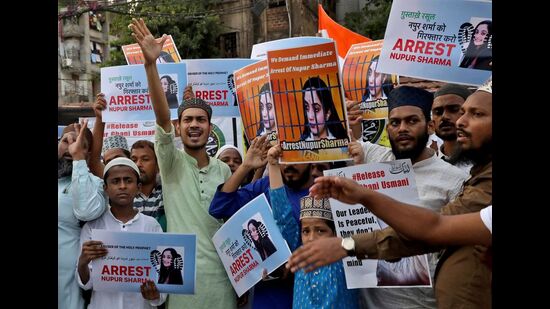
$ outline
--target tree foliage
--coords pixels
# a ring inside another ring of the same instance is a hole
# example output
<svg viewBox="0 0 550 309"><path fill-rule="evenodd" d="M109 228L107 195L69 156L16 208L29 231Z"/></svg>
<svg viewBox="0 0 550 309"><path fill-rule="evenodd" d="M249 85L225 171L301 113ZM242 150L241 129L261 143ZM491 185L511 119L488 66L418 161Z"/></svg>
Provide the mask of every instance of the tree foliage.
<svg viewBox="0 0 550 309"><path fill-rule="evenodd" d="M109 66L127 64L120 46L135 43L127 26L133 18L143 18L155 38L159 37L163 34L172 35L182 59L207 58L220 57L220 51L218 47L218 38L222 31L222 26L215 4L220 1L194 0L183 1L179 0L145 0L132 2L122 5L114 5L106 10L112 12L110 34L117 36L117 40L111 41L112 48L109 61L104 62L104 66Z"/></svg>
<svg viewBox="0 0 550 309"><path fill-rule="evenodd" d="M344 26L351 30L374 40L383 39L385 32L388 19L392 4L392 0L367 0L365 5L360 12L354 12L346 13L344 20Z"/></svg>

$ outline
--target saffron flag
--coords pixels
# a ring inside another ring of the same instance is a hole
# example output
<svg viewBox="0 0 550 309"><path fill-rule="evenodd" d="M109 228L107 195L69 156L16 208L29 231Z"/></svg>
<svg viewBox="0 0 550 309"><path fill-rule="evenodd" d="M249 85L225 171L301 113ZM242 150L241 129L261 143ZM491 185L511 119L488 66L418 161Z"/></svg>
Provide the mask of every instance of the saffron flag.
<svg viewBox="0 0 550 309"><path fill-rule="evenodd" d="M332 39L337 42L337 50L338 54L341 58L345 57L351 45L359 43L371 41L371 39L363 36L352 31L348 29L337 23L328 16L320 3L318 6L318 15L319 19L318 26L318 31L321 32L323 37L328 37Z"/></svg>

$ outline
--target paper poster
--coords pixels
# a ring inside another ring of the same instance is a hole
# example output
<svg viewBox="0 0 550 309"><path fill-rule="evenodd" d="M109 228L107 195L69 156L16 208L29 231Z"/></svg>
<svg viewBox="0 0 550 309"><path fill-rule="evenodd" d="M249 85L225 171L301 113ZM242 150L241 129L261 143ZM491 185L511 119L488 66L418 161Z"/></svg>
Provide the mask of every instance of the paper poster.
<svg viewBox="0 0 550 309"><path fill-rule="evenodd" d="M390 147L389 140L385 129L388 116L387 100L387 96L398 82L398 76L378 72L379 55L383 44L383 40L378 40L352 45L347 54L344 62L342 74L343 85L345 92L345 96L353 101L360 102L360 108L363 112L362 131L362 140Z"/></svg>
<svg viewBox="0 0 550 309"><path fill-rule="evenodd" d="M240 117L239 111L236 98L233 72L245 66L258 61L250 59L238 59L233 58L229 59L204 59L182 60L187 64L188 78L188 83L191 84L196 98L200 98L206 101L212 108L214 117Z"/></svg>
<svg viewBox="0 0 550 309"><path fill-rule="evenodd" d="M104 122L154 121L155 117L148 87L147 79L143 65L126 65L101 68L101 92L105 94L105 99L107 103L107 108L103 111L102 116ZM171 115L171 119L177 119L177 109L183 97L183 91L187 82L186 63L175 63L173 64L158 64L159 77L169 105Z"/></svg>
<svg viewBox="0 0 550 309"><path fill-rule="evenodd" d="M321 44L325 43L334 42L331 38L318 37L310 36L304 36L300 37L297 37L274 40L253 45L250 59L267 59L267 51L274 50L293 48L298 47L302 47Z"/></svg>
<svg viewBox="0 0 550 309"><path fill-rule="evenodd" d="M276 127L275 110L269 82L267 60L262 60L237 70L234 72L235 80L235 85L241 118L249 145L256 136L269 135L268 139L271 141L276 141Z"/></svg>
<svg viewBox="0 0 550 309"><path fill-rule="evenodd" d="M104 138L115 135L120 135L125 137L127 141L129 147L139 140L146 140L154 142L155 126L155 120L151 121L137 121L129 122L109 123L105 123L103 139ZM95 124L95 117L80 117L79 122L85 119L89 120L88 121L88 128L92 131Z"/></svg>
<svg viewBox="0 0 550 309"><path fill-rule="evenodd" d="M395 0L392 5L384 39L384 45L380 56L379 71L385 73L389 73L445 82L479 86L491 76L492 48L492 2L484 1L448 1L426 0Z"/></svg>
<svg viewBox="0 0 550 309"><path fill-rule="evenodd" d="M347 113L343 97L343 92L338 69L338 61L335 48L335 42L317 45L279 50L267 51L268 59L269 75L276 115L277 134L282 150L281 163L299 163L350 160L348 149L349 144Z"/></svg>
<svg viewBox="0 0 550 309"><path fill-rule="evenodd" d="M156 284L158 290L163 293L186 294L194 294L195 286L196 234L152 233L123 232L92 229L92 239L102 241L104 246L108 251L107 255L102 258L92 260L92 267L91 278L94 290L113 291L140 292L140 285L148 279L153 280Z"/></svg>
<svg viewBox="0 0 550 309"><path fill-rule="evenodd" d="M431 280L428 261L426 255L401 258L400 261L392 263L381 260L360 260L355 257L347 257L342 260L345 272L347 287L352 288L408 287L431 286ZM362 186L387 195L399 201L415 205L420 204L412 164L409 158L400 160L378 163L371 163L324 171L324 176L338 176L352 179ZM387 224L378 218L364 206L360 204L350 205L331 198L330 203L337 233L341 237L348 237L361 233L373 232L387 226Z"/></svg>
<svg viewBox="0 0 550 309"><path fill-rule="evenodd" d="M266 269L268 274L275 270L288 260L291 253L287 243L282 236L277 226L265 195L261 194L239 210L217 231L212 239L229 278L229 279L239 297L261 280L263 269Z"/></svg>
<svg viewBox="0 0 550 309"><path fill-rule="evenodd" d="M168 35L168 37L164 44L159 57L157 60L157 63L176 63L181 62L181 58L176 46L171 35ZM136 43L128 45L123 45L122 50L126 59L127 64L144 64L144 59L143 54L140 46ZM157 42L160 42L160 38L156 38Z"/></svg>

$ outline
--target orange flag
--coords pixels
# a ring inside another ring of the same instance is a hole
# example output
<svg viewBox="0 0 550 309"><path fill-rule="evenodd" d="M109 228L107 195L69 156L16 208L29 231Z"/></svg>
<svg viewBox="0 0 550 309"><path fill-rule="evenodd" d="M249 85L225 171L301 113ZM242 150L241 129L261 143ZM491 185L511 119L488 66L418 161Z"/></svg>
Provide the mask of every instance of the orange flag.
<svg viewBox="0 0 550 309"><path fill-rule="evenodd" d="M337 42L337 48L339 56L343 58L345 57L349 49L353 44L371 41L371 39L363 36L352 31L344 27L337 23L328 16L324 10L321 4L318 5L318 17L319 15L318 31L322 33L325 38L327 36Z"/></svg>

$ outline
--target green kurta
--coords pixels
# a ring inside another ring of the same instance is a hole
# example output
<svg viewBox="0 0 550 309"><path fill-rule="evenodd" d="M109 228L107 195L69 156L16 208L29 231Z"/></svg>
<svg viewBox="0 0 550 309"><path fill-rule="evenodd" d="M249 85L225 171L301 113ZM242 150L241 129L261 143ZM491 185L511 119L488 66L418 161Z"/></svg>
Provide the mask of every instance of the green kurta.
<svg viewBox="0 0 550 309"><path fill-rule="evenodd" d="M167 219L167 231L175 233L192 233L197 235L196 274L195 295L188 295L170 294L168 301L168 309L191 308L236 308L236 296L214 246L211 240L214 234L221 226L222 222L209 215L208 210L212 199L218 185L225 182L231 175L229 167L218 159L210 158L208 166L199 169L195 159L183 151L177 149L173 142L175 129L172 124L170 133L166 133L161 127L156 125L155 150L157 156L163 188L164 205Z"/></svg>

